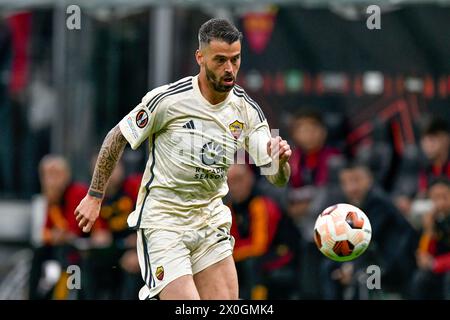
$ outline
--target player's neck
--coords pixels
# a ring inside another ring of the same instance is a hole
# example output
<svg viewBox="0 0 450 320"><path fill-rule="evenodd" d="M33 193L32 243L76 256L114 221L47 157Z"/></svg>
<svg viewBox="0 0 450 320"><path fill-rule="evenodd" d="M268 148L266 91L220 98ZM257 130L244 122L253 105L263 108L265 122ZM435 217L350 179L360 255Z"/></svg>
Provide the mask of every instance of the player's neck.
<svg viewBox="0 0 450 320"><path fill-rule="evenodd" d="M208 82L205 77L200 74L198 78L198 83L200 91L202 95L207 101L213 105L215 105L222 102L227 98L228 94L228 92L221 93L216 91L212 88Z"/></svg>

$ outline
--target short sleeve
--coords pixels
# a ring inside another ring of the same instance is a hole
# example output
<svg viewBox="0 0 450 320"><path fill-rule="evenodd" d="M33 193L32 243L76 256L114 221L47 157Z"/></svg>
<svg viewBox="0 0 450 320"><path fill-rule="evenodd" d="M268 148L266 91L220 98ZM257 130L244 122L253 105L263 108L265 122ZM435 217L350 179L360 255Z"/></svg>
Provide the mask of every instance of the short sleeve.
<svg viewBox="0 0 450 320"><path fill-rule="evenodd" d="M159 99L162 92L164 92L167 86L161 86L149 92L143 97L141 102L128 114L118 123L121 131L133 150L137 149L143 141L144 141L151 135L162 129L167 122L166 112L168 107L164 104L164 99Z"/></svg>
<svg viewBox="0 0 450 320"><path fill-rule="evenodd" d="M257 167L264 166L270 164L272 160L267 151L267 145L271 138L269 126L267 121L262 111L258 105L254 101L249 99L247 102L247 107L249 118L249 132L245 142L245 148L252 158Z"/></svg>

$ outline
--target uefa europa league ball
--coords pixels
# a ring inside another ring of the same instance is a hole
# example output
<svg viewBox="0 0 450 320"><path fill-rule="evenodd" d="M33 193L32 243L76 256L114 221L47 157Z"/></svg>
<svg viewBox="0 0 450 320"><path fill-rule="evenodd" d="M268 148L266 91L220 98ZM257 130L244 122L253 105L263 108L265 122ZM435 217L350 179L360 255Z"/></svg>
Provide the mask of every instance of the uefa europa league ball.
<svg viewBox="0 0 450 320"><path fill-rule="evenodd" d="M364 212L358 208L352 205L343 203L339 203L325 209L317 218L314 229L314 240L319 250L327 257L333 260L342 262L352 260L360 256L368 247L371 239L372 231L370 221Z"/></svg>

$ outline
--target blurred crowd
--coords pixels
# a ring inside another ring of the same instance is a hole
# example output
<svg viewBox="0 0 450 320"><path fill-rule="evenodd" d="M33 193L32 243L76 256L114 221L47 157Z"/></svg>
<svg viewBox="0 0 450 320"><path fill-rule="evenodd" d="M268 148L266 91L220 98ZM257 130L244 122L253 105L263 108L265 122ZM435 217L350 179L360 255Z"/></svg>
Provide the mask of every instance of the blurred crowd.
<svg viewBox="0 0 450 320"><path fill-rule="evenodd" d="M289 185L281 189L274 188L259 174L259 170L251 165L231 165L228 175L229 194L223 201L230 207L233 217L232 235L235 239L234 255L240 284L240 299L450 299L450 125L442 119L430 117L419 126L418 131L420 143L398 160L396 171L387 173L383 165L388 154L379 151L383 141L374 140L372 144L350 153L344 148L345 142L329 145L328 128L322 114L314 109L300 109L291 119L288 139L294 152L290 160L292 173ZM33 299L137 299L137 293L142 283L135 247L135 233L127 228L126 217L134 208L142 174L127 173L123 163L119 163L111 178L99 219L90 234L82 234L76 224L73 211L86 192L87 186L72 180L70 167L63 157L48 154L41 160L39 170L42 194L45 202L40 242L35 245L28 296ZM313 240L314 224L318 214L326 207L341 202L350 203L362 209L370 219L373 235L368 251L352 262L338 263L325 258L317 248ZM74 264L80 266L82 271L82 290L68 290L66 285L68 274L60 271ZM380 288L372 290L366 286L369 265L378 265L381 271Z"/></svg>
<svg viewBox="0 0 450 320"><path fill-rule="evenodd" d="M43 214L41 234L36 241L30 275L29 292L29 299L136 299L141 285L141 277L136 248L136 234L127 227L127 216L134 208L142 175L125 175L124 163L119 163L112 174L106 192L100 215L90 234L83 234L75 219L74 211L88 190L86 185L72 181L70 167L63 157L55 155L47 155L40 162L39 173L44 201L43 212L36 212L32 214ZM69 274L66 269L72 265L79 266L81 271L80 290L69 290L67 283ZM93 158L92 170L95 163Z"/></svg>
<svg viewBox="0 0 450 320"><path fill-rule="evenodd" d="M251 167L233 166L228 173L230 190L228 202L234 216L234 233L237 239L234 253L237 264L242 298L297 299L450 299L450 131L449 124L439 118L428 117L418 128L420 142L415 151L407 153L399 162L395 173L385 174L386 169L383 165L388 152L378 152L384 141L375 139L370 146L363 145L352 153L327 143L327 126L321 114L313 109L303 109L292 117L290 139L294 151L290 161L292 173L289 186L278 195ZM370 246L362 256L352 262L338 263L324 257L318 250L313 240L314 224L318 215L326 207L341 202L350 203L362 209L369 216L373 234ZM367 268L372 265L379 266L381 271L381 288L371 291L367 285L369 273Z"/></svg>
<svg viewBox="0 0 450 320"><path fill-rule="evenodd" d="M444 8L407 8L407 12L392 12L388 38L378 36L358 42L361 22L331 18L323 9L318 12L280 6L274 34L266 33L269 44L262 56L251 51L251 28L256 36L259 23L243 28L250 45L243 45L246 69L248 85L262 84L252 92L263 98L268 92L266 84L278 88L271 93L275 98L265 97L269 120L289 115L288 130L280 123L282 135L290 142L294 152L290 160L292 175L288 186L281 189L271 186L252 165L233 165L228 172L229 194L224 201L231 209L233 216L234 256L239 276L240 297L246 299L450 299L450 141L449 114L444 112L433 117L422 113L434 100L428 100L412 120L417 143L405 144L401 152L396 150L387 120L371 119L372 132L370 144L349 142L347 128L331 123L330 112L349 119L346 99L352 95L347 93L329 101L322 83L315 93L308 73L330 70L385 70L391 72L448 72L448 48L442 34L447 22ZM103 10L82 17L86 27L56 39L61 30L52 26L58 21L52 9L28 10L0 16L0 198L27 200L40 189L40 195L32 199L32 243L34 252L29 282L29 299L137 299L137 292L143 283L135 250L135 234L126 226L126 217L134 208L145 156L145 148L133 153L127 152L111 178L99 220L90 234L81 234L72 212L86 193L88 181L76 181L89 176L85 160L91 149L146 89L156 51L149 50L149 10L135 10L128 16L123 12ZM372 241L367 251L354 262L336 263L324 257L313 241L315 217L325 208L339 202L347 202L360 207L369 217L373 230ZM178 8L172 42L176 44L168 58L174 75L185 75L198 69L191 53L196 49L195 37L198 27L210 13L191 9L184 11ZM410 92L413 97L449 97L446 87L424 80L424 92ZM381 269L381 289L369 290L366 285L368 265L378 265ZM65 270L71 265L81 266L81 290L68 290L66 285L69 274ZM415 31L416 19L404 19L420 11L422 31L404 36L405 27ZM283 82L282 73L299 69L304 76ZM299 108L298 100L319 98L317 107ZM371 99L377 96L360 89L354 91L357 97ZM355 38L346 46L330 39L345 39L351 33ZM358 103L351 109L364 114L370 107ZM439 100L441 107L427 110L448 110L447 100ZM420 37L425 32L429 37L425 52ZM328 28L312 28L318 21L326 21ZM286 42L286 29L297 41ZM55 150L64 153L69 159L49 153ZM403 99L407 92L399 89L399 98ZM85 142L78 133L91 138ZM290 90L290 82L299 92ZM331 60L329 50L336 52Z"/></svg>

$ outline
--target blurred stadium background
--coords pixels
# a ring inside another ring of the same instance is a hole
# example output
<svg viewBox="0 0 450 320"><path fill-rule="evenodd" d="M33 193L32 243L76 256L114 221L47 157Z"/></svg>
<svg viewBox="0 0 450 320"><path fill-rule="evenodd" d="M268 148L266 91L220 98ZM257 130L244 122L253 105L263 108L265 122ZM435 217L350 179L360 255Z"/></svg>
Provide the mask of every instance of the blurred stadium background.
<svg viewBox="0 0 450 320"><path fill-rule="evenodd" d="M234 170L229 203L235 215L236 257L241 285L241 297L247 299L370 299L449 298L450 196L444 192L444 204L437 206L429 196L430 187L437 176L450 177L449 147L450 97L450 1L397 1L317 0L242 1L72 0L0 0L0 299L134 299L141 282L133 255L132 234L125 229L124 220L132 205L134 190L146 160L146 148L124 154L123 172L118 173L117 191L112 190L108 212L103 212L97 235L82 236L72 229L67 213L89 181L92 159L107 132L153 87L198 73L194 57L199 26L210 17L225 17L234 22L244 34L242 64L238 81L262 107L272 128L277 128L298 151L292 164L296 173L289 187L275 191L251 170ZM376 238L365 258L351 265L334 264L323 259L312 240L314 217L333 201L351 201L362 206L375 226ZM61 155L69 162L71 177L63 181L58 200L50 201L41 184L45 169L38 170L42 158L47 154ZM345 186L344 170L357 170L359 165L369 168L375 183L356 185L355 200ZM374 263L382 267L382 290L364 290L366 266ZM80 264L83 275L83 289L65 290L66 266ZM381 30L369 30L366 25L368 5L381 7ZM68 7L74 4L81 9L80 30L69 30L66 25ZM247 205L254 197L266 204L264 212L252 212ZM301 143L322 133L327 132L326 141L320 140L308 150ZM437 151L424 152L428 140ZM359 164L352 167L346 165L348 159Z"/></svg>

